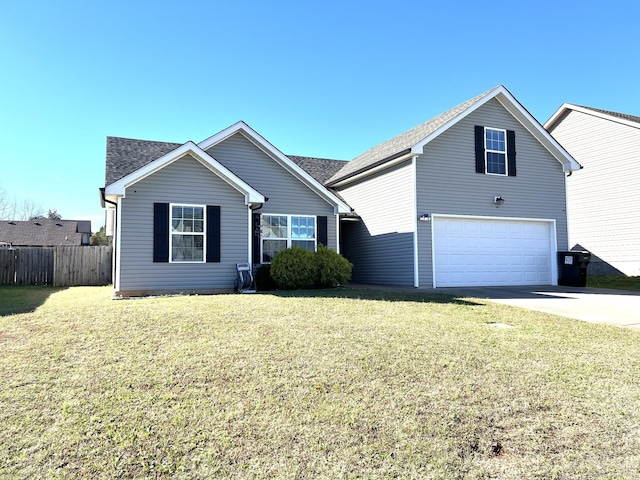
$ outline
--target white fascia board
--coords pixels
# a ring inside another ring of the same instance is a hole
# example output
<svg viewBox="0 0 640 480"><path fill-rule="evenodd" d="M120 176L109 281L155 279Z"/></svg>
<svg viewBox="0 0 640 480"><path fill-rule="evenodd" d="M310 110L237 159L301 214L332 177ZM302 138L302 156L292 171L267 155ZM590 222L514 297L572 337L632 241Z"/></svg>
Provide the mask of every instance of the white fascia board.
<svg viewBox="0 0 640 480"><path fill-rule="evenodd" d="M552 116L544 125L545 129L553 127L558 120L566 111L571 110L606 120L626 125L640 130L640 123L618 117L602 112L595 111L591 109L568 103L564 103Z"/></svg>
<svg viewBox="0 0 640 480"><path fill-rule="evenodd" d="M416 155L411 152L404 155L366 170L355 175L346 178L332 185L333 188L341 187L357 181L361 179L374 174L378 172L399 164L411 159Z"/></svg>
<svg viewBox="0 0 640 480"><path fill-rule="evenodd" d="M131 186L143 179L187 155L190 155L219 177L244 195L246 204L258 204L265 203L265 198L261 193L254 189L209 155L194 143L190 141L181 146L106 187L105 192L106 197L110 199L113 197L124 196L126 188Z"/></svg>
<svg viewBox="0 0 640 480"><path fill-rule="evenodd" d="M441 134L447 130L483 105L488 101L495 97L501 90L506 90L503 86L499 86L490 91L483 97L479 99L456 116L445 123L411 148L411 153L415 155L420 155L424 153L424 146L436 138Z"/></svg>
<svg viewBox="0 0 640 480"><path fill-rule="evenodd" d="M555 139L520 103L506 88L502 87L501 96L497 96L497 100L530 132L546 150L563 165L563 171L571 171L580 170L582 167Z"/></svg>
<svg viewBox="0 0 640 480"><path fill-rule="evenodd" d="M539 123L513 96L504 86L500 85L489 92L458 115L444 124L421 141L414 145L411 150L413 154L422 154L424 151L424 146L457 123L495 97L514 117L520 123L551 153L551 155L563 165L563 171L580 170L582 167Z"/></svg>
<svg viewBox="0 0 640 480"><path fill-rule="evenodd" d="M350 213L351 209L346 203L333 194L303 169L296 164L251 127L243 121L240 121L199 143L198 147L204 151L219 143L234 134L239 132L256 146L272 158L284 168L304 183L312 190L330 204L334 205L334 209L336 213Z"/></svg>

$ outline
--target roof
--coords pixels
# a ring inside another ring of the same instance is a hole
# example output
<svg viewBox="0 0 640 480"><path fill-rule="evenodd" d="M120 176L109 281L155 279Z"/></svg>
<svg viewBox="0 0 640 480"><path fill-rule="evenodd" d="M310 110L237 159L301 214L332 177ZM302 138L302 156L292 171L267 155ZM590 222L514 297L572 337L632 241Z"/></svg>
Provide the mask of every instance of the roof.
<svg viewBox="0 0 640 480"><path fill-rule="evenodd" d="M16 246L36 246L83 245L83 234L91 234L91 222L82 220L52 220L43 218L30 221L0 221L0 243L6 243ZM89 239L85 237L85 243Z"/></svg>
<svg viewBox="0 0 640 480"><path fill-rule="evenodd" d="M177 148L182 144L115 137L107 137L106 154L105 187L117 181Z"/></svg>
<svg viewBox="0 0 640 480"><path fill-rule="evenodd" d="M114 137L107 137L106 171L105 176L105 195L124 195L124 189L160 168L188 153L192 154L195 158L233 186L244 192L249 203L265 203L264 196L252 188L225 166L206 153L209 148L237 133L243 135L283 167L343 213L351 211L350 207L334 192L324 187L323 180L334 174L345 162L335 160L306 157L297 157L291 158L285 155L244 122L240 121L197 144L190 142L181 144Z"/></svg>
<svg viewBox="0 0 640 480"><path fill-rule="evenodd" d="M184 144L147 163L121 178L105 187L104 195L116 198L125 194L125 189L184 156L189 155L245 196L246 205L261 204L266 201L264 196L241 179L223 165L218 162L193 142L189 141ZM142 155L133 154L136 161L141 158L148 159L146 150ZM129 165L125 158L121 158L125 164Z"/></svg>
<svg viewBox="0 0 640 480"><path fill-rule="evenodd" d="M458 105L447 111L421 124L370 149L352 160L328 181L326 185L336 185L343 182L375 171L379 168L390 166L396 161L405 159L412 155L422 154L425 145L459 121L491 99L496 98L528 131L532 133L549 152L562 164L566 170L576 170L581 167L570 155L511 94L504 86L500 85Z"/></svg>
<svg viewBox="0 0 640 480"><path fill-rule="evenodd" d="M347 165L347 161L331 159L288 155L290 159L316 179L319 183L324 184L339 171Z"/></svg>
<svg viewBox="0 0 640 480"><path fill-rule="evenodd" d="M605 110L591 107L572 104L568 103L564 103L547 121L544 126L548 130L552 130L561 120L566 113L572 110L620 123L637 128L640 128L640 116L638 116Z"/></svg>

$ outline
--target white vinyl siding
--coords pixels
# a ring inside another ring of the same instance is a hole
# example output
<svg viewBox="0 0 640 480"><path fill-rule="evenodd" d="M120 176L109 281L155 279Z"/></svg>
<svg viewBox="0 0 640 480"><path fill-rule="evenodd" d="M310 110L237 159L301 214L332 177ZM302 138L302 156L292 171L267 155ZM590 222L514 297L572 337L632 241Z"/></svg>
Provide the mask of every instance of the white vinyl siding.
<svg viewBox="0 0 640 480"><path fill-rule="evenodd" d="M595 254L589 267L589 273L612 273L618 271L628 275L640 275L640 126L634 127L581 112L571 110L550 132L584 168L567 178L567 185L570 246L579 245Z"/></svg>
<svg viewBox="0 0 640 480"><path fill-rule="evenodd" d="M343 253L353 264L353 281L362 283L396 285L414 285L414 257L413 238L416 224L414 204L415 200L413 166L410 160L340 189L339 193L361 218L359 222L347 221L342 223Z"/></svg>

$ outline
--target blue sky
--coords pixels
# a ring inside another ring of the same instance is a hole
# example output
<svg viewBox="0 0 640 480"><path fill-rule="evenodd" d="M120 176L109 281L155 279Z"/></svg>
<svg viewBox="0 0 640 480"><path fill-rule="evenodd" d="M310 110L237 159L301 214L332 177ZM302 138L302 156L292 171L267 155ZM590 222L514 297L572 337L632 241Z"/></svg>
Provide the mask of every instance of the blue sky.
<svg viewBox="0 0 640 480"><path fill-rule="evenodd" d="M373 146L501 83L543 124L564 101L640 116L640 38L638 34L639 3L634 1L445 1L259 1L229 2L207 1L0 1L0 188L17 200L30 199L45 210L55 208L66 218L92 218L96 228L104 223L97 189L104 185L105 138L112 136L179 142L200 141L239 120L244 120L286 154L350 159Z"/></svg>

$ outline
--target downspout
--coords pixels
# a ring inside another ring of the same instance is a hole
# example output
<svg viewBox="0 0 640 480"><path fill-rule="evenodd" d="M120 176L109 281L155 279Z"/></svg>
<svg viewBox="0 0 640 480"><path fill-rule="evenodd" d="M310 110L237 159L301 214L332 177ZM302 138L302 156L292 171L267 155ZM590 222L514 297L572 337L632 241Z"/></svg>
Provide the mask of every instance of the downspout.
<svg viewBox="0 0 640 480"><path fill-rule="evenodd" d="M111 201L106 198L105 188L100 188L103 205L107 203L115 206L114 217L114 235L119 241L119 232L117 228L118 220L118 203ZM116 245L112 242L112 283L115 290L115 281L117 277L118 272L117 271L117 256L120 250L116 249ZM106 231L106 220L105 222L105 233Z"/></svg>
<svg viewBox="0 0 640 480"><path fill-rule="evenodd" d="M414 256L414 287L416 288L420 286L419 267L419 259L418 236L418 230L419 222L418 218L417 179L417 156L412 156L412 172L413 176L412 183L413 208L414 230L413 234Z"/></svg>

